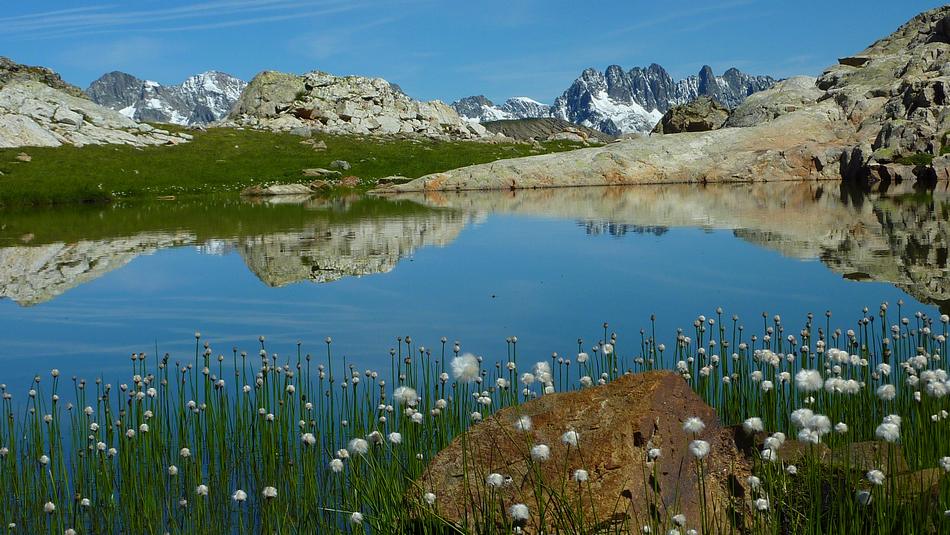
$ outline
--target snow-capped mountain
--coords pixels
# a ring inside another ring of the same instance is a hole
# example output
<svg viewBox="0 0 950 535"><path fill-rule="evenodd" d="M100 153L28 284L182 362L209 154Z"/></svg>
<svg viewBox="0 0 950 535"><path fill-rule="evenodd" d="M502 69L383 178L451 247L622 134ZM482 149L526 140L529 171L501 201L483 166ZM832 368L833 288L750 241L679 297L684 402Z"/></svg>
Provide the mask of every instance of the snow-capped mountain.
<svg viewBox="0 0 950 535"><path fill-rule="evenodd" d="M180 84L164 86L154 81L139 79L126 73L115 71L104 75L92 83L86 92L94 102L119 111L123 114L138 121L165 122L184 125L209 123L226 117L232 106L248 83L220 71L209 71L190 77Z"/></svg>
<svg viewBox="0 0 950 535"><path fill-rule="evenodd" d="M553 116L615 135L632 132L649 132L671 106L691 101L700 96L710 96L729 108L737 106L750 94L771 87L776 81L768 76L751 76L732 68L720 76L715 76L710 66L704 66L697 75L676 81L659 65L653 64L644 68L636 67L626 72L618 65L611 65L603 73L592 68L586 69L562 95L556 99L552 109Z"/></svg>
<svg viewBox="0 0 950 535"><path fill-rule="evenodd" d="M551 117L550 106L527 97L514 97L505 101L502 105L498 106L482 95L463 98L452 103L451 105L461 117L480 122L487 122L500 120Z"/></svg>

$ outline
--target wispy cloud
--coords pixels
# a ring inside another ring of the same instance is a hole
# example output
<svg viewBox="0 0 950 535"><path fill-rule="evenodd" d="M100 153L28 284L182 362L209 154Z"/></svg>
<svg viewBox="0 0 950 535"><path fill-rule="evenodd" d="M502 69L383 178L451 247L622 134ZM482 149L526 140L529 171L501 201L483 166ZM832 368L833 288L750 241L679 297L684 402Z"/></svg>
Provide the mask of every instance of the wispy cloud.
<svg viewBox="0 0 950 535"><path fill-rule="evenodd" d="M690 19L699 16L733 9L754 4L756 0L733 0L733 1L711 4L699 7L684 9L675 9L664 14L656 17L641 20L635 23L615 29L606 34L612 37L627 33L645 29L672 22L681 22L685 19Z"/></svg>
<svg viewBox="0 0 950 535"><path fill-rule="evenodd" d="M209 30L293 20L356 10L366 7L368 3L349 0L313 0L309 1L275 0L217 0L189 5L146 10L124 10L115 5L90 6L83 8L42 12L28 15L0 18L0 27L4 28L4 36L31 39L49 39L126 32L149 32L154 33Z"/></svg>

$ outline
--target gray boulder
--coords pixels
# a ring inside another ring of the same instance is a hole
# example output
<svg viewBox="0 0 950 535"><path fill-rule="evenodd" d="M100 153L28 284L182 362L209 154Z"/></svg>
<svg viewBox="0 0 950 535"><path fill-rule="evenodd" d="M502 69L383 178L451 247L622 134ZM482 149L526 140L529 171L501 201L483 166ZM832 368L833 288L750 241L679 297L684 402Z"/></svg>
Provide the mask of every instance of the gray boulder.
<svg viewBox="0 0 950 535"><path fill-rule="evenodd" d="M351 164L344 160L334 160L330 165L331 169L347 170L351 169Z"/></svg>
<svg viewBox="0 0 950 535"><path fill-rule="evenodd" d="M726 121L724 127L748 127L770 121L778 117L814 104L823 93L816 85L816 78L805 76L796 76L779 82L772 87L763 91L752 94L733 110Z"/></svg>
<svg viewBox="0 0 950 535"><path fill-rule="evenodd" d="M653 133L667 134L687 132L700 132L714 130L722 127L729 115L729 110L714 99L707 96L702 96L691 102L673 107L668 110L654 128Z"/></svg>

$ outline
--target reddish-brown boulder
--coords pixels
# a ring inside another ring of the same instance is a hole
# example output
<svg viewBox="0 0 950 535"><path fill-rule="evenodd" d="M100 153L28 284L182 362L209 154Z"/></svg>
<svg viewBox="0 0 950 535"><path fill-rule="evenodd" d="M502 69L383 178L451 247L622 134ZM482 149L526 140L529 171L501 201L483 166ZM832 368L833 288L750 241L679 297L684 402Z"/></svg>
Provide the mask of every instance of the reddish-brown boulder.
<svg viewBox="0 0 950 535"><path fill-rule="evenodd" d="M737 451L730 432L721 428L715 411L703 402L678 374L657 371L624 376L605 385L566 393L549 394L515 407L505 408L459 437L435 457L418 483L421 488L438 494L437 513L450 523L470 529L477 523L511 524L510 506L525 503L531 518L520 523L525 533L573 532L623 529L637 532L646 524L657 534L674 526L673 516L685 515L685 529L694 528L701 531L705 515L708 533L729 532L733 507L743 511L748 462ZM703 479L699 479L700 464L688 447L693 439L707 440L711 451L702 463ZM695 435L683 431L684 420L698 416L705 424L705 429ZM548 445L550 452L547 461L532 460L531 450L536 445ZM490 487L485 480L491 474L498 474L506 481L498 487ZM531 419L530 431L519 430L515 425L523 415ZM577 446L566 444L564 434L570 430L578 433ZM586 470L587 481L575 481L575 470ZM662 455L651 463L649 449L658 447Z"/></svg>

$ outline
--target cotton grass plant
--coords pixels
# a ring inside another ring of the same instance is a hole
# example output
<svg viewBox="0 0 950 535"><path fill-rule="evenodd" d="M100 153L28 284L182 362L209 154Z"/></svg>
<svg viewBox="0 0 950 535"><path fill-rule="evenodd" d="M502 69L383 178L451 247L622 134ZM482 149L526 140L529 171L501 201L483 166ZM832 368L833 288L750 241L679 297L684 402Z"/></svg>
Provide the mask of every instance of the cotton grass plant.
<svg viewBox="0 0 950 535"><path fill-rule="evenodd" d="M605 384L622 374L659 369L675 370L717 411L722 422L764 439L747 480L746 527L757 533L933 533L950 531L950 484L950 385L947 361L948 316L906 315L900 302L893 313L885 303L844 330L832 328L832 314L808 315L797 329L788 328L779 316L764 315L750 327L717 309L713 317L697 316L690 329L678 329L666 344L657 341L655 317L634 343L625 344L603 324L603 337L592 344L578 338L575 354L526 359L519 357L517 337L508 337L501 355L484 359L442 339L430 348L404 336L395 341L388 370L362 370L334 354L332 340L326 339L316 358L298 345L292 355L273 354L262 337L254 351L219 353L196 332L194 354L184 358L133 353L126 379L64 377L55 369L17 388L0 385L4 421L0 438L0 520L9 533L456 533L439 512L445 501L461 499L417 483L429 461L453 439L502 409L553 393ZM583 532L593 520L582 504L592 504L596 467L557 465L564 479L552 483L533 476L535 503L499 503L500 492L512 481L509 475L466 469L463 477L477 492L471 505L484 514L474 520L480 533L540 532L545 525L562 532ZM599 528L608 533L697 533L734 529L712 524L713 517L687 518L673 510L658 518L633 504L632 521ZM707 484L704 463L715 454L699 436L705 425L698 417L682 423L700 486ZM555 462L549 444L531 443L532 420L524 415L507 431L525 441L524 461L529 466ZM566 427L558 445L583 459L584 434ZM665 461L662 449L646 446L643 486ZM871 458L852 453L848 445L873 440L885 445ZM782 461L782 449L792 438L807 446L795 463ZM929 477L903 478L901 472L927 469ZM836 462L827 463L827 447ZM704 512L722 504L704 504Z"/></svg>

